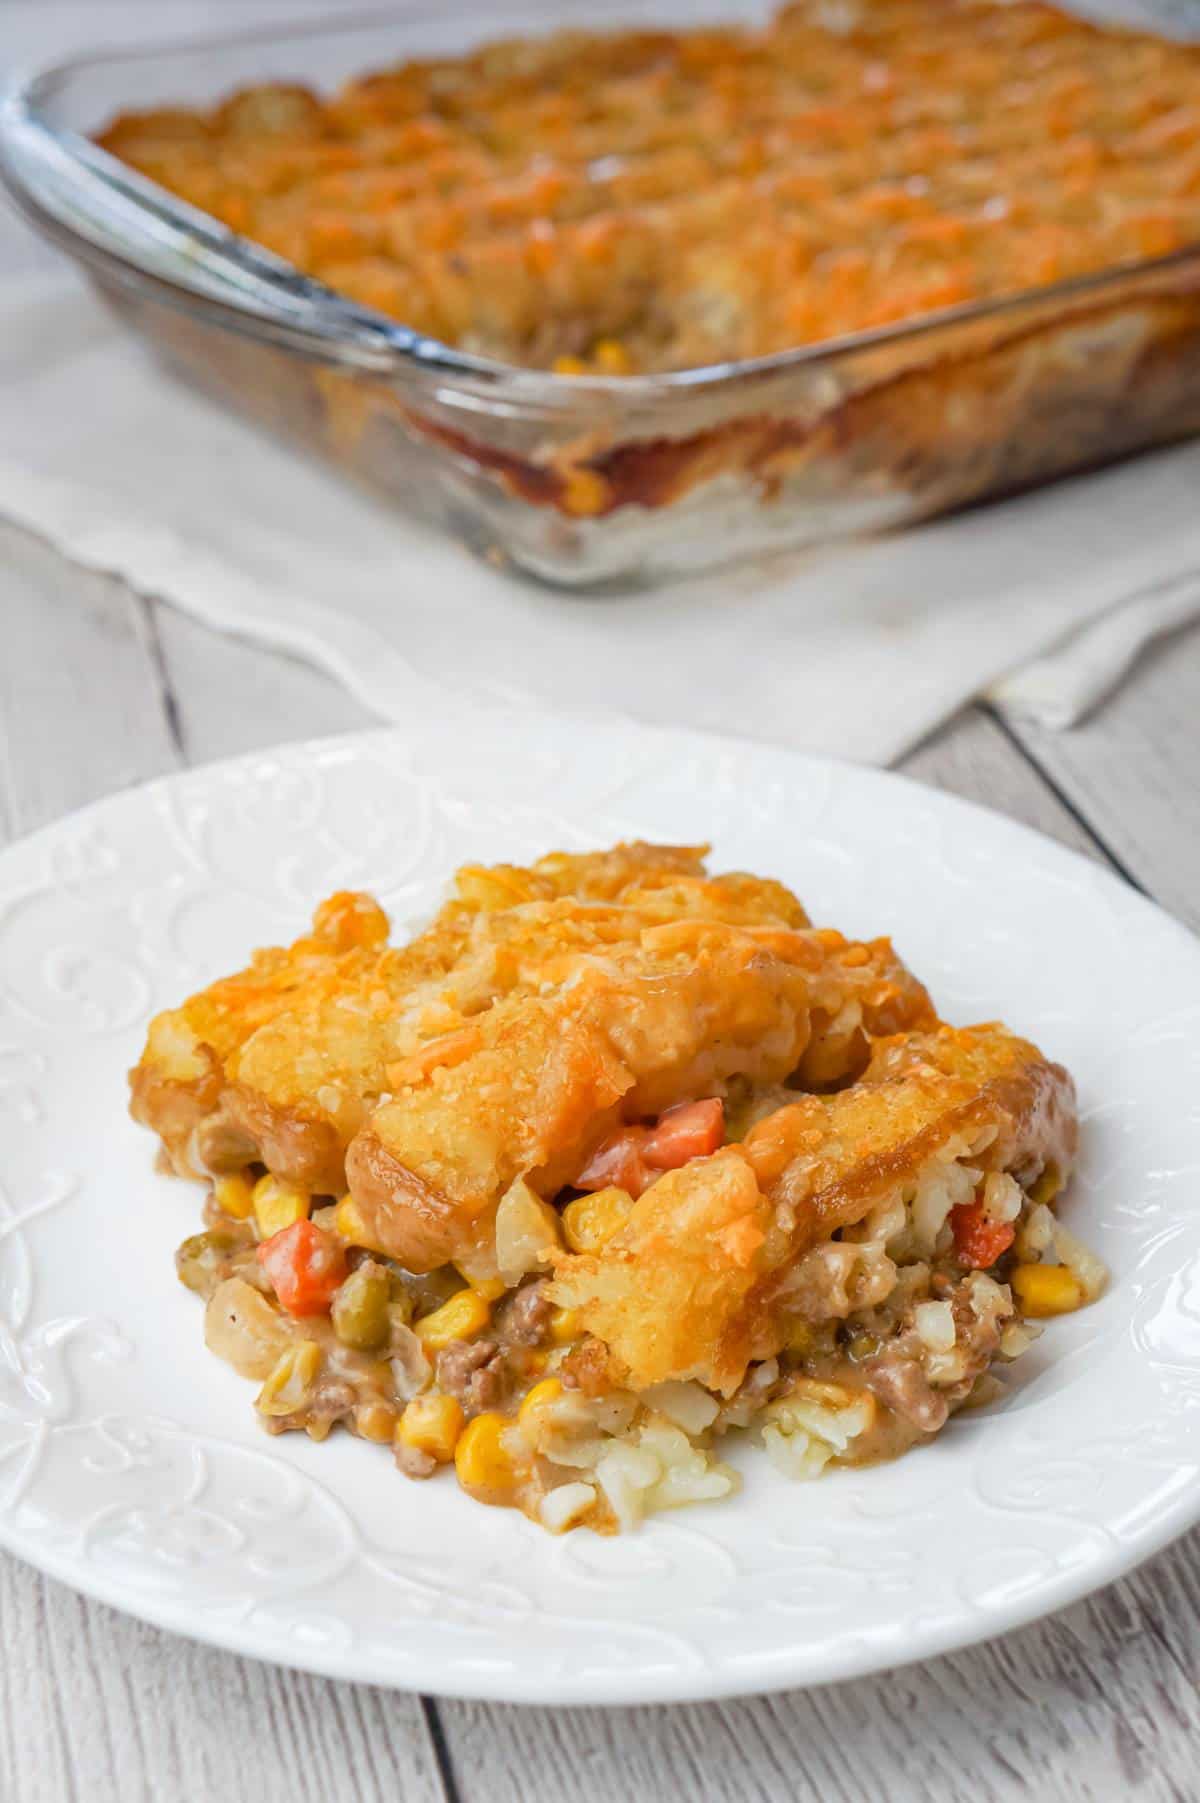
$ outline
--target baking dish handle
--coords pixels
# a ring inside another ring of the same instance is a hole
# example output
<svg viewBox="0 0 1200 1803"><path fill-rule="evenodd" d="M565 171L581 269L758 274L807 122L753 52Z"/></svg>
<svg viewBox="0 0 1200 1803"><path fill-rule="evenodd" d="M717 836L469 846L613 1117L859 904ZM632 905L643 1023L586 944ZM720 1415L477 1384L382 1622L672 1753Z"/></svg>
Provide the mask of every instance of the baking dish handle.
<svg viewBox="0 0 1200 1803"><path fill-rule="evenodd" d="M40 88L55 72L14 82L0 99L0 174L18 205L45 226L69 232L73 249L91 247L111 275L132 262L140 272L224 306L239 329L253 333L255 320L275 338L283 331L298 348L319 356L336 343L340 362L349 356L369 368L393 367L397 356L481 375L476 361L351 302L167 192L80 135L50 125L42 113Z"/></svg>

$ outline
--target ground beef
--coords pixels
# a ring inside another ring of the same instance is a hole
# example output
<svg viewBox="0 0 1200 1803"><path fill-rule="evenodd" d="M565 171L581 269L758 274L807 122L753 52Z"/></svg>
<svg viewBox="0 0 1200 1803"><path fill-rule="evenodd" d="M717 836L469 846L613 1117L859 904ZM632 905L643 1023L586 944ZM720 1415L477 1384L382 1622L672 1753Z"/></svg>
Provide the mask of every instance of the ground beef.
<svg viewBox="0 0 1200 1803"><path fill-rule="evenodd" d="M589 1337L569 1351L559 1367L558 1374L565 1388L579 1390L583 1395L591 1397L603 1394L621 1382L622 1374L612 1359L607 1347L599 1340Z"/></svg>
<svg viewBox="0 0 1200 1803"><path fill-rule="evenodd" d="M888 1347L861 1367L863 1379L879 1400L923 1433L935 1433L943 1426L951 1408L963 1402L994 1356L1012 1310L976 1303L979 1281L973 1272L952 1285L934 1282L932 1288L950 1303L956 1334L956 1347L966 1360L962 1377L944 1388L933 1388L925 1374L923 1345L911 1327L901 1331Z"/></svg>
<svg viewBox="0 0 1200 1803"><path fill-rule="evenodd" d="M505 1356L493 1339L454 1341L440 1352L437 1359L437 1383L443 1392L457 1398L468 1416L500 1407L504 1402L508 1388L508 1370Z"/></svg>
<svg viewBox="0 0 1200 1803"><path fill-rule="evenodd" d="M495 1328L500 1338L511 1344L537 1346L545 1339L554 1310L554 1305L548 1294L549 1286L548 1280L538 1279L525 1284L503 1303L495 1318Z"/></svg>
<svg viewBox="0 0 1200 1803"><path fill-rule="evenodd" d="M303 1408L284 1416L259 1416L262 1423L272 1435L307 1428L310 1423L330 1427L352 1415L359 1397L351 1384L335 1376L323 1375L316 1380L311 1394Z"/></svg>
<svg viewBox="0 0 1200 1803"><path fill-rule="evenodd" d="M973 1280L969 1278L956 1286L950 1298L958 1345L966 1351L974 1376L984 1369L997 1351L1002 1334L1012 1315L1012 1310L993 1311L986 1308L982 1316L976 1313L972 1298Z"/></svg>
<svg viewBox="0 0 1200 1803"><path fill-rule="evenodd" d="M947 1396L932 1389L918 1359L907 1346L899 1345L865 1364L861 1374L867 1386L880 1401L924 1433L935 1434L944 1424L950 1411Z"/></svg>
<svg viewBox="0 0 1200 1803"><path fill-rule="evenodd" d="M359 1396L351 1384L341 1379L329 1376L321 1376L317 1381L306 1409L307 1418L319 1422L336 1422L352 1412Z"/></svg>

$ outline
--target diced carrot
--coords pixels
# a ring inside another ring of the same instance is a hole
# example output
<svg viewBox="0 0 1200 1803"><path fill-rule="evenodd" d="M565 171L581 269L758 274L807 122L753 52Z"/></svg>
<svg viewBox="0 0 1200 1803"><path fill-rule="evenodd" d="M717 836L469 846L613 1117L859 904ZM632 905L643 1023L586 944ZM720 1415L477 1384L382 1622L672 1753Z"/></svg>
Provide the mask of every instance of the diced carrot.
<svg viewBox="0 0 1200 1803"><path fill-rule="evenodd" d="M581 1190L594 1191L614 1186L623 1189L636 1199L653 1179L654 1174L647 1169L641 1155L647 1136L647 1128L633 1126L620 1131L603 1142L574 1181L573 1187Z"/></svg>
<svg viewBox="0 0 1200 1803"><path fill-rule="evenodd" d="M1015 1237L1015 1223L996 1221L986 1217L982 1200L958 1205L950 1211L949 1219L954 1238L955 1252L960 1263L971 1268L984 1269L993 1265L1012 1244Z"/></svg>
<svg viewBox="0 0 1200 1803"><path fill-rule="evenodd" d="M679 1104L665 1111L653 1127L634 1125L623 1128L603 1142L574 1181L573 1187L590 1192L616 1185L636 1198L664 1171L679 1168L693 1158L713 1153L723 1144L725 1135L723 1103L717 1098L698 1102Z"/></svg>
<svg viewBox="0 0 1200 1803"><path fill-rule="evenodd" d="M676 1169L694 1158L711 1154L723 1144L725 1135L723 1102L717 1098L674 1106L663 1114L642 1145L641 1156L644 1162L656 1170Z"/></svg>
<svg viewBox="0 0 1200 1803"><path fill-rule="evenodd" d="M271 1282L280 1304L292 1315L307 1316L328 1312L335 1293L347 1275L345 1252L339 1240L307 1219L301 1219L262 1242L257 1249L257 1256Z"/></svg>

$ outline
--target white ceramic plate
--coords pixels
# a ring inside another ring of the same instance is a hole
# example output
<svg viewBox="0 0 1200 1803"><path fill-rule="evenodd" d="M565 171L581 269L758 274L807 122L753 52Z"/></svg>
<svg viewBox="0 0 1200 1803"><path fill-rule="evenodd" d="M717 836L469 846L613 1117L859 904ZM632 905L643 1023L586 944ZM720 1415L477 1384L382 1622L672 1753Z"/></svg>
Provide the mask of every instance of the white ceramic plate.
<svg viewBox="0 0 1200 1803"><path fill-rule="evenodd" d="M410 744L397 732L297 747L187 774L110 800L15 846L0 858L0 1540L53 1575L159 1625L274 1661L399 1686L502 1699L605 1702L708 1697L834 1679L957 1647L1032 1619L1122 1574L1200 1515L1200 946L1176 924L1099 869L1009 821L886 775L695 735L474 716ZM465 859L512 859L634 835L714 842L714 863L782 876L818 919L857 934L888 930L953 1021L1002 1016L1076 1071L1086 1124L1068 1219L1113 1267L1111 1292L1094 1308L1048 1327L1009 1397L894 1465L793 1485L749 1447L736 1454L746 1485L736 1499L657 1518L631 1538L549 1537L517 1515L469 1502L449 1476L422 1486L403 1481L380 1450L339 1434L323 1445L265 1438L252 1420L252 1387L204 1351L200 1304L175 1281L172 1250L198 1224L200 1190L154 1174L152 1138L127 1120L124 1077L151 1012L301 927L314 900L343 885L374 888L402 924L429 910L452 867Z"/></svg>

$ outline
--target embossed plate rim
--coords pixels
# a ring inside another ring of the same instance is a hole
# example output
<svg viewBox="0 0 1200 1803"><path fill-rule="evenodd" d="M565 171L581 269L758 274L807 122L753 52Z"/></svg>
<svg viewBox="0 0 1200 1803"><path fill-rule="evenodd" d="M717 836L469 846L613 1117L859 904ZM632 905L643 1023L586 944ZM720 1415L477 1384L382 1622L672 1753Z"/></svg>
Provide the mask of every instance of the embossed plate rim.
<svg viewBox="0 0 1200 1803"><path fill-rule="evenodd" d="M798 1514L807 1509L822 1535L808 1546L786 1539L794 1524L783 1516L783 1479L774 1483L764 1500L761 1471L750 1495L713 1509L686 1511L649 1522L629 1556L647 1560L651 1571L660 1549L667 1549L660 1562L670 1563L670 1547L719 1549L718 1536L740 1520L745 1510L745 1524L764 1523L782 1535L781 1548L794 1554L790 1576L800 1578L796 1624L807 1619L809 1626L780 1629L769 1608L758 1610L766 1625L761 1640L723 1657L719 1643L720 1620L729 1625L730 1605L715 1591L710 1626L704 1627L706 1603L696 1604L692 1660L649 1652L590 1671L585 1660L573 1662L572 1626L591 1636L606 1628L618 1640L622 1631L642 1632L643 1624L630 1616L588 1612L554 1617L497 1579L492 1585L493 1601L479 1605L483 1616L518 1622L515 1635L507 1635L506 1658L455 1649L450 1655L436 1639L413 1650L396 1644L387 1654L365 1641L311 1643L304 1635L321 1611L309 1605L308 1593L320 1590L320 1581L311 1577L303 1586L296 1620L289 1623L285 1608L291 1595L271 1588L271 1571L262 1580L257 1602L252 1594L244 1599L244 1611L216 1615L202 1575L193 1585L187 1575L189 1559L204 1561L210 1553L187 1544L186 1532L178 1546L171 1542L169 1529L174 1518L184 1519L192 1503L185 1496L160 1506L165 1525L162 1545L138 1552L137 1535L141 1530L132 1524L135 1567L136 1557L162 1559L182 1588L164 1597L138 1586L118 1563L112 1570L96 1560L97 1537L101 1554L118 1561L128 1553L119 1532L109 1544L104 1519L97 1530L90 1521L68 1545L57 1544L54 1513L31 1524L20 1512L27 1500L17 1481L9 1482L13 1469L21 1470L26 1441L3 1439L3 1414L0 1413L0 1543L52 1576L99 1600L156 1625L233 1651L341 1678L432 1690L442 1694L536 1702L627 1703L721 1697L803 1684L833 1681L953 1650L1025 1624L1052 1609L1060 1608L1120 1576L1191 1526L1200 1517L1200 1483L1162 1480L1147 1514L1134 1487L1117 1527L1117 1516L1090 1520L1072 1495L1067 1444L1053 1446L1067 1500L1052 1507L1016 1494L1016 1499L984 1506L1008 1511L1010 1518L1056 1520L1062 1515L1065 1555L1072 1524L1077 1519L1080 1544L1085 1548L1073 1562L1027 1577L1009 1575L996 1595L985 1590L937 1619L922 1619L919 1609L907 1630L900 1603L872 1624L869 1609L857 1631L821 1625L822 1583L835 1602L843 1599L828 1571L815 1570L815 1614L811 1596L805 1601L805 1554L818 1553L854 1514L854 1524L890 1555L903 1536L886 1528L886 1512L878 1513L886 1489L916 1462L921 1468L914 1481L918 1498L927 1474L932 1495L941 1483L940 1502L950 1495L960 1464L965 1474L970 1446L971 1470L982 1469L989 1443L979 1437L982 1425L989 1434L1024 1436L1034 1445L1046 1407L1033 1405L1010 1417L1003 1414L967 1426L957 1439L901 1462L901 1466L855 1475L852 1485L840 1478L807 1488L806 1498L816 1495L829 1499L815 1506L809 1501L796 1505ZM788 825L790 812L813 806L812 821L827 823L834 835L820 842L828 855L828 873L848 859L855 832L861 833L857 850L869 860L871 845L857 826L840 841L839 807L876 819L882 843L890 834L904 846L904 823L913 820L908 853L920 862L923 832L941 833L963 852L965 874L952 859L940 872L952 881L961 880L964 894L986 886L988 857L1000 861L1008 855L1019 868L1011 889L1010 908L1019 905L1018 898L1033 893L1029 876L1020 873L1027 865L1034 872L1033 883L1045 883L1051 893L1060 885L1083 904L1082 939L1128 930L1143 943L1161 948L1160 967L1170 967L1173 1005L1191 984L1189 1009L1200 1010L1200 946L1183 927L1098 865L1009 819L893 774L728 738L627 725L621 722L576 722L564 740L563 725L544 716L528 719L495 711L465 713L438 726L422 725L417 757L399 729L388 728L334 739L319 739L191 769L98 802L17 842L0 854L0 1056L25 1047L42 1057L42 1042L30 1026L26 1041L12 1038L13 1009L4 1005L15 994L12 969L5 988L5 926L12 916L11 875L59 852L68 860L62 883L69 899L73 882L88 888L86 863L72 873L70 859L83 857L90 838L141 817L163 825L170 814L181 818L190 810L206 826L230 817L233 795L249 796L252 803L269 772L274 779L301 781L305 774L323 783L339 770L368 771L374 760L394 773L407 772L419 808L438 786L423 773L439 765L429 741L438 746L438 756L454 765L452 777L439 791L442 802L471 792L481 823L503 809L523 821L522 831L542 834L545 844L554 828L548 822L571 822L570 807L581 809L597 825L636 826L639 813L649 820L660 809L660 820L650 829L662 833L661 809L671 801L671 783L681 784L674 806L710 809L717 818L719 840L742 833L756 847L745 861L773 874L777 869L796 879L772 853L771 826ZM356 1454L370 1450L348 1444L315 1449L249 1439L240 1430L249 1413L248 1387L238 1383L237 1438L217 1441L196 1427L198 1448L193 1490L202 1498L211 1475L206 1467L225 1453L246 1467L279 1467L285 1475L284 1512L293 1505L291 1487L316 1509L327 1511L332 1534L338 1521L350 1517L359 1499L335 1494L340 1481L345 1492ZM169 1467L170 1449L181 1444L181 1435L146 1412L142 1418L117 1414L44 1424L44 1440L28 1456L37 1477L42 1444L62 1445L71 1432L98 1434L88 1470L104 1477L146 1469L148 1485L163 1464ZM549 1541L536 1530L510 1516L495 1539L502 1561L523 1573L529 1565L545 1579L547 1573L566 1571L561 1550L569 1544ZM1182 1239L1200 1257L1200 1227L1188 1237L1188 1221L1169 1212L1172 1178L1187 1176L1186 1168L1165 1171L1167 1205L1158 1239L1147 1237L1137 1272L1171 1271ZM430 1574L406 1547L381 1549L360 1526L355 1559L380 1577L408 1587L410 1603ZM1171 1418L1173 1452L1169 1457L1161 1451L1163 1422L1148 1421L1143 1455L1182 1476L1200 1463L1200 1436L1185 1407L1181 1418ZM1186 1346L1168 1346L1169 1358L1152 1355L1150 1330L1162 1327L1159 1313L1149 1312L1139 1326L1139 1371L1156 1372L1160 1366L1200 1382L1200 1352L1189 1352ZM535 783L541 779L545 798L540 803L488 795L492 764L503 774L506 760L524 747L526 762L520 767ZM169 1285L173 1331L191 1340L199 1338L192 1301ZM151 937L156 929L150 900L166 891L167 881L152 886L131 906L130 920ZM564 1643L549 1664L529 1649L536 1637L527 1630L550 1622ZM888 928L898 911L885 894L873 910L879 929ZM1120 1338L1096 1346L1096 1358L1101 1362L1125 1348L1124 1314ZM1170 1022L1148 1022L1150 1063ZM1050 1416L1053 1417L1061 1372L1053 1363L1048 1370ZM933 1533L942 1533L938 1496L917 1508L932 1511ZM700 805L693 794L697 785L707 776L714 797ZM65 952L61 993L71 1000L72 968ZM580 773L571 764L581 765L583 795L591 799L571 801L570 785ZM597 1587L591 1571L568 1571L586 1596L588 1582ZM411 1631L412 1621L397 1609L393 1626L398 1637ZM406 1512L411 1515L427 1504L411 1499L416 1487L404 1486ZM1111 1103L1102 1094L1084 1098L1099 1117ZM498 1636L503 1644L500 1628L481 1629L466 1610L467 1631ZM112 1027L109 1040L121 1039L118 1056L129 1048L127 1029ZM247 1511L265 1506L249 1494L237 1496L237 1506ZM1153 1282L1148 1278L1127 1300L1131 1308L1141 1293L1153 1294ZM140 1136L134 1144L148 1171L149 1143ZM1088 1356L1087 1335L1075 1348L1080 1370ZM327 1584L337 1585L339 1566L335 1546ZM440 1606L454 1607L454 1590L437 1592ZM1200 1121L1191 1132L1196 1161L1200 1161ZM0 1281L0 1335L4 1328L3 1299L12 1292ZM843 1503L838 1524L831 1522L835 1496ZM580 840L589 835L577 816L572 829ZM639 1593L637 1582L625 1577L631 1603ZM66 1213L82 1200L68 1195L60 1211ZM600 1570L617 1555L599 1549ZM684 1638L675 1631L663 1629L664 1644ZM0 1140L0 1186L8 1169ZM562 752L563 771L545 772ZM26 1122L28 1143L35 1143L37 1128ZM416 1494L433 1500L439 1493L436 1486ZM1088 1394L1086 1374L1072 1392ZM1036 1030L1030 1021L1014 1017L1016 1027ZM852 1617L857 1602L846 1595L846 1613ZM886 1558L881 1579L883 1589L893 1580L888 1578ZM114 1141L123 1157L128 1151L126 1140ZM309 1453L323 1455L308 1472ZM201 891L201 899L211 902L217 890ZM181 1203L180 1221L195 1215ZM0 1068L0 1106L4 1104L3 1069ZM148 1445L140 1446L137 1436L144 1426ZM453 1516L453 1501L436 1512ZM281 844L288 843L287 828L280 824ZM114 1136L125 1132L119 1121L112 1124ZM133 943L140 957L144 947L135 934ZM491 1532L491 1523L480 1523L481 1536ZM120 1520L140 1512L127 1506ZM1009 1012L998 995L996 1012ZM80 1145L84 1160L95 1146ZM1099 1364L1088 1367L1094 1385ZM436 875L443 878L449 870L441 864ZM361 822L353 830L371 834ZM221 1525L218 1514L206 1526ZM94 881L102 887L103 867ZM419 862L421 841L412 855ZM59 1028L47 1029L49 1042ZM1068 1361L1069 1348L1064 1348L1062 1364ZM35 1255L31 1269L41 1272ZM0 1257L0 1280L4 1279L3 1259ZM205 1527L204 1510L196 1518Z"/></svg>

